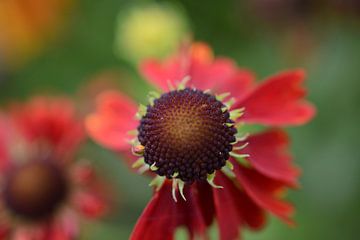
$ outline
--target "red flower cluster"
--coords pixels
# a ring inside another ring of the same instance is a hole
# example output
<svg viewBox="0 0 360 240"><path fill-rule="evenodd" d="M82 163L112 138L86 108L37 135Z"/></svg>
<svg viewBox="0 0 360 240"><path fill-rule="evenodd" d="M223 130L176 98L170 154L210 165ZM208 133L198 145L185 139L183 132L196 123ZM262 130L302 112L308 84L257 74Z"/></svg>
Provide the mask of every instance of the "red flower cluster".
<svg viewBox="0 0 360 240"><path fill-rule="evenodd" d="M146 79L162 90L163 94L150 93L150 105L140 106L138 114L136 104L119 92L112 91L104 92L98 97L96 112L87 117L86 126L91 137L104 146L124 154L141 171L150 170L150 175L155 177L152 183L155 189L153 197L139 219L131 236L132 240L156 240L173 239L176 230L180 227L185 227L191 239L207 238L207 229L216 221L219 228L219 239L224 240L237 239L242 228L257 230L262 228L266 221L266 212L270 212L289 224L293 224L291 217L294 210L291 204L283 200L282 193L289 188L296 188L299 169L294 166L288 150L289 140L286 133L278 127L305 124L314 116L315 108L303 99L306 93L302 86L305 75L301 69L279 73L260 83L255 82L255 77L250 71L238 68L232 60L225 58L214 58L211 49L204 43L195 43L189 48L184 48L176 55L163 62L155 60L145 60L140 69ZM246 126L251 124L263 125L265 131L245 136ZM134 162L134 158L129 156L129 140L133 143L133 153L141 158ZM129 135L137 127L136 137ZM136 112L139 120L134 119Z"/></svg>
<svg viewBox="0 0 360 240"><path fill-rule="evenodd" d="M4 113L0 114L0 162L1 190L0 206L1 212L0 239L29 240L67 240L76 239L79 233L79 217L96 218L101 216L107 211L106 203L102 188L102 184L92 168L87 162L75 163L75 154L85 137L81 119L77 117L72 103L68 100L60 98L55 99L39 98L33 99L26 104L16 104L11 107L8 114Z"/></svg>

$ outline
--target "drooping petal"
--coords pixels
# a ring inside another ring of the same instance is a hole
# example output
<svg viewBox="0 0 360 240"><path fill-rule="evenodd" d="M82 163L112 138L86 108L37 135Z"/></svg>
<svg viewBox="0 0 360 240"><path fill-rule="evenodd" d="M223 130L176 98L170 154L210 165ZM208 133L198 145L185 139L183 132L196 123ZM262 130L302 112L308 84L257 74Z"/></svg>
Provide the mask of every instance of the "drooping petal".
<svg viewBox="0 0 360 240"><path fill-rule="evenodd" d="M251 198L255 203L264 209L269 211L290 225L294 224L291 216L294 210L293 206L289 203L282 200L281 195L287 186L283 182L274 180L263 175L253 169L244 167L238 164L234 164L234 171L239 182L246 192Z"/></svg>
<svg viewBox="0 0 360 240"><path fill-rule="evenodd" d="M236 189L237 203L239 214L243 219L245 227L246 226L253 230L259 230L263 228L266 222L265 211L253 202L250 198L244 191L240 191L238 188L233 188L234 190Z"/></svg>
<svg viewBox="0 0 360 240"><path fill-rule="evenodd" d="M129 139L130 141L129 131L136 129L138 123L135 119L135 115L137 111L136 105L127 97L116 91L108 91L98 95L97 101L96 112L89 115L86 119L86 128L90 136L101 145L117 151L124 151L129 149Z"/></svg>
<svg viewBox="0 0 360 240"><path fill-rule="evenodd" d="M130 237L130 240L172 240L176 227L177 218L176 213L176 204L171 196L171 184L164 184L159 191L156 192L152 198L139 218L136 224Z"/></svg>
<svg viewBox="0 0 360 240"><path fill-rule="evenodd" d="M182 199L179 192L177 190L177 202L175 202L171 194L172 186L170 182L166 181L159 191L155 193L152 199L140 217L134 229L130 239L135 240L139 239L144 240L152 240L173 239L176 229L180 227L184 227L187 229L190 239L206 239L206 233L205 235L206 225L200 209L197 189L189 186L185 186L184 193L186 197L186 201Z"/></svg>
<svg viewBox="0 0 360 240"><path fill-rule="evenodd" d="M206 230L206 224L205 219L200 207L203 202L200 202L198 189L191 186L186 186L184 189L184 194L186 197L186 201L179 196L176 214L180 217L177 218L177 226L185 226L190 234L190 238L195 240L200 239L207 239Z"/></svg>
<svg viewBox="0 0 360 240"><path fill-rule="evenodd" d="M242 153L249 154L249 160L251 164L255 169L268 177L288 183L289 185L296 186L300 170L292 164L292 159L288 151L289 140L287 134L282 130L279 129L269 130L269 131L251 136L245 141L249 143Z"/></svg>
<svg viewBox="0 0 360 240"><path fill-rule="evenodd" d="M306 102L303 98L307 92L301 86L305 77L304 71L300 70L295 70L281 73L270 78L262 83L257 87L243 99L237 102L235 106L236 108L244 107L245 111L242 120L248 123L256 123L273 126L294 125L299 125L307 122L315 115L315 108L310 104Z"/></svg>
<svg viewBox="0 0 360 240"><path fill-rule="evenodd" d="M216 179L217 184L224 187L221 189L217 189L213 190L216 213L216 216L219 228L219 234L220 240L234 240L239 238L239 231L242 226L242 220L237 213L237 203L234 198L231 192L231 183L227 181L226 177L223 177L222 174L217 174Z"/></svg>
<svg viewBox="0 0 360 240"><path fill-rule="evenodd" d="M234 181L223 174L220 171L216 176L216 183L224 187L221 189L213 189L214 195L214 199L216 207L216 211L219 228L220 239L228 240L239 239L240 231L243 227L248 227L254 230L262 229L266 221L264 211L253 202L239 187L235 185Z"/></svg>
<svg viewBox="0 0 360 240"><path fill-rule="evenodd" d="M195 183L198 194L199 202L200 202L199 206L205 221L206 225L206 226L210 226L213 222L214 217L215 213L215 207L213 199L213 190L211 186L206 182L199 182Z"/></svg>

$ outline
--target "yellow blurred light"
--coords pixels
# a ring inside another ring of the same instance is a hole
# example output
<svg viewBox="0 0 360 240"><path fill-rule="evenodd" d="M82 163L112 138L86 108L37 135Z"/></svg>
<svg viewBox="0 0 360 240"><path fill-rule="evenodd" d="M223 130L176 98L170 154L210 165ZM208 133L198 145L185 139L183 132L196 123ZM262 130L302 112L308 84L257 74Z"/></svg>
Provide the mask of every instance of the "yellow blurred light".
<svg viewBox="0 0 360 240"><path fill-rule="evenodd" d="M161 4L155 4L147 6L135 8L131 9L124 17L123 13L119 15L116 29L115 44L115 51L118 56L136 63L143 58L152 57L163 57L174 51L178 46L181 40L183 40L187 30L187 24L186 19L179 9L173 6Z"/></svg>

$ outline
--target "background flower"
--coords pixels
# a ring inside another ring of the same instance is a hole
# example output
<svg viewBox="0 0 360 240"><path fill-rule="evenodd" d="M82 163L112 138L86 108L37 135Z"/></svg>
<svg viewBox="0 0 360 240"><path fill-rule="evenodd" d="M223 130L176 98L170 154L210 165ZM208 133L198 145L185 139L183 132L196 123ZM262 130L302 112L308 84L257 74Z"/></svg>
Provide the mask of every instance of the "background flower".
<svg viewBox="0 0 360 240"><path fill-rule="evenodd" d="M76 153L85 137L82 127L81 118L77 117L72 103L64 98L53 99L40 97L31 100L26 104L18 104L11 107L11 114L2 114L0 120L0 147L1 167L0 171L1 181L0 207L1 211L1 228L4 233L4 238L21 239L53 240L58 239L76 239L80 233L79 225L81 217L90 218L97 218L104 215L107 210L105 190L90 164L81 163L75 163Z"/></svg>
<svg viewBox="0 0 360 240"><path fill-rule="evenodd" d="M126 56L126 59L136 63L140 60L147 57L164 57L171 52L175 50L178 45L184 38L187 30L187 20L180 9L170 4L157 4L153 3L148 5L140 6L134 6L126 11L122 10L118 16L115 34L115 46L116 54L121 57Z"/></svg>

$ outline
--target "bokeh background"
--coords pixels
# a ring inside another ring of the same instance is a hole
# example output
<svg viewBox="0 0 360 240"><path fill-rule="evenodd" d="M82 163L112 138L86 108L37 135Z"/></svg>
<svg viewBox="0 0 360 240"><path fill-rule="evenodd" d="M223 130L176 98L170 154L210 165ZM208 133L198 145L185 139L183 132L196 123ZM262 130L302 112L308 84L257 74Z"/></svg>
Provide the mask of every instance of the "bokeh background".
<svg viewBox="0 0 360 240"><path fill-rule="evenodd" d="M212 45L216 54L232 57L239 65L253 70L260 79L284 69L303 67L308 71L307 85L310 99L318 107L318 114L311 123L303 127L289 129L292 140L292 150L298 164L303 170L301 181L302 189L288 194L297 207L296 219L298 226L290 229L272 216L267 228L259 233L245 232L245 239L251 240L308 239L347 240L358 239L360 208L360 190L359 186L360 168L359 138L360 134L360 2L356 0L227 0L220 1L190 0L177 1L73 0L48 1L44 0L1 0L0 5L0 103L2 107L15 100L24 100L36 94L65 94L79 100L79 105L87 108L83 97L89 93L89 84L112 81L111 86L118 88L140 101L145 102L146 93L150 88L137 72L136 65L140 58L149 55L165 56L181 38L191 38L207 42ZM130 172L120 158L89 141L83 150L111 182L111 187L116 190L117 204L114 213L100 222L87 222L81 239L98 240L127 239L135 222L151 195L151 190L148 186L148 179ZM21 11L14 2L21 6Z"/></svg>

